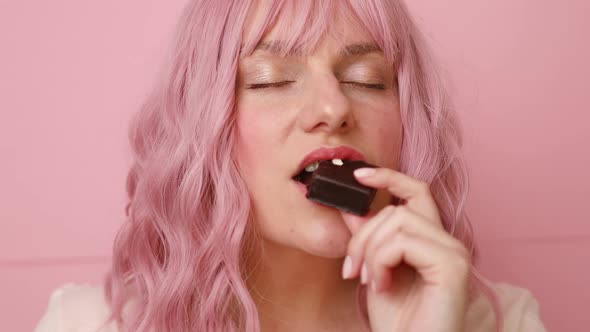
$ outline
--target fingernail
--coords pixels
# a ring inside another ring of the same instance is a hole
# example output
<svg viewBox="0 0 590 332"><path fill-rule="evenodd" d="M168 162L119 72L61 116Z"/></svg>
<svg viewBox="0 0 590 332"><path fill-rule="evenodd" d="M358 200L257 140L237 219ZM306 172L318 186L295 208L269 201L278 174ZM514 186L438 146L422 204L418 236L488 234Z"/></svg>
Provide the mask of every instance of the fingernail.
<svg viewBox="0 0 590 332"><path fill-rule="evenodd" d="M361 284L366 284L367 282L368 275L367 268L364 262L361 269Z"/></svg>
<svg viewBox="0 0 590 332"><path fill-rule="evenodd" d="M351 275L352 271L352 260L350 256L346 256L346 257L343 264L342 274L342 278L345 279L349 279Z"/></svg>
<svg viewBox="0 0 590 332"><path fill-rule="evenodd" d="M373 168L359 168L354 171L354 175L357 177L367 177L374 174L376 170Z"/></svg>

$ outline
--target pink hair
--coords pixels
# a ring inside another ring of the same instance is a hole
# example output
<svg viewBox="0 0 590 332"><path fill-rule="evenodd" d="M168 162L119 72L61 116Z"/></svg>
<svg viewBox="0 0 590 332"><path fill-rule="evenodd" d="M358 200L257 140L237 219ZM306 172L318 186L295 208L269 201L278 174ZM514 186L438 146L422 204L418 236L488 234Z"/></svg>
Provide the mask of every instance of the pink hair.
<svg viewBox="0 0 590 332"><path fill-rule="evenodd" d="M446 230L470 247L473 257L472 296L478 288L491 299L499 323L502 319L497 298L475 268L476 252L469 220L465 208L468 186L468 176L461 152L462 140L459 125L430 52L402 0L322 0L285 0L265 1L264 14L251 39L243 42L242 35L247 15L256 1L215 1L191 0L187 5L179 22L170 58L160 73L158 83L131 122L129 135L135 159L127 178L128 203L126 209L127 220L122 226L114 242L112 268L105 281L105 295L112 312L106 324L115 320L121 329L132 331L259 331L258 312L244 281L245 263L253 251L256 233L249 217L250 209L249 196L233 157L235 138L235 84L239 58L250 53L266 32L275 27L286 36L285 51L299 48L310 51L329 29L331 19L337 11L368 32L397 70L404 133L400 171L429 183L439 207ZM367 323L368 318L363 297L364 287L359 286L359 312ZM123 316L123 310L129 300L134 302L133 311Z"/></svg>

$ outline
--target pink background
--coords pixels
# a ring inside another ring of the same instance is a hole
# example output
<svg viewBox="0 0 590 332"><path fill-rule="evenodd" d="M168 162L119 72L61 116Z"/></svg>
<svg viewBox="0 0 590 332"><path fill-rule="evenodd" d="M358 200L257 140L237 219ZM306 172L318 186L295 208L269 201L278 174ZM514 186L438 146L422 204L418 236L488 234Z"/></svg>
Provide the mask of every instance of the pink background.
<svg viewBox="0 0 590 332"><path fill-rule="evenodd" d="M183 1L101 1L8 1L0 5L0 110L0 222L0 317L4 331L30 331L45 311L50 290L67 282L98 283L107 269L112 238L123 219L125 175L129 164L126 124L148 90ZM542 316L549 331L586 331L588 327L590 230L588 202L590 191L590 166L587 89L590 76L590 47L588 41L590 3L586 0L553 1L525 0L470 1L466 0L430 1L414 0L409 5L427 33L453 83L466 134L466 149L473 178L470 208L481 249L484 273L493 280L510 282L531 289L540 302Z"/></svg>

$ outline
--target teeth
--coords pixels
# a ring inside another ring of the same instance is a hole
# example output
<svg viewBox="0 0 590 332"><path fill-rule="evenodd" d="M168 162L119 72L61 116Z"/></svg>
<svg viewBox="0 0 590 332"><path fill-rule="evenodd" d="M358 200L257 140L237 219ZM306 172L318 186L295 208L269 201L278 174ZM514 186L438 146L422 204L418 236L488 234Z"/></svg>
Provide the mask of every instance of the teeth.
<svg viewBox="0 0 590 332"><path fill-rule="evenodd" d="M343 161L340 159L333 159L332 162L334 165L341 166L343 165Z"/></svg>
<svg viewBox="0 0 590 332"><path fill-rule="evenodd" d="M319 161L317 161L309 165L305 168L305 171L309 172L313 172L317 170L319 166Z"/></svg>
<svg viewBox="0 0 590 332"><path fill-rule="evenodd" d="M317 161L313 163L308 165L309 166L305 167L305 171L310 173L315 171L318 169L320 161ZM334 159L331 161L333 165L341 166L343 165L343 161L340 159Z"/></svg>

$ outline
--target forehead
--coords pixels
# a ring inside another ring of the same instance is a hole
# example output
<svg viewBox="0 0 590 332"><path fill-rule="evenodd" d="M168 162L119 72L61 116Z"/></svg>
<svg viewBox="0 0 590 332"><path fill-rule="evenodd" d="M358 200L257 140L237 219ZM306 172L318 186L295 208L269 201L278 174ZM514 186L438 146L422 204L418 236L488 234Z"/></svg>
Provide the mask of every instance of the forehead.
<svg viewBox="0 0 590 332"><path fill-rule="evenodd" d="M290 55L301 56L308 55L314 52L320 44L326 45L328 49L338 50L340 56L349 56L380 51L380 47L374 41L369 33L349 9L343 5L346 1L342 0L334 1L326 0L304 1L282 1L279 6L271 0L259 0L253 2L249 9L242 35L242 57L250 55L255 51L262 50L281 55ZM306 2L307 6L301 4Z"/></svg>

